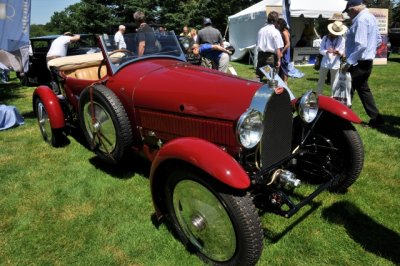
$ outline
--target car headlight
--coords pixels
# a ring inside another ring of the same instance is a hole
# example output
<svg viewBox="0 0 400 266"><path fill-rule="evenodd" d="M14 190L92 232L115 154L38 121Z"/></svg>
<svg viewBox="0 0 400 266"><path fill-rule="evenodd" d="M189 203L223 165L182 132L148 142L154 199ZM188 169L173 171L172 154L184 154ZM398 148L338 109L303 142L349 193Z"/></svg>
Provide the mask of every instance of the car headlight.
<svg viewBox="0 0 400 266"><path fill-rule="evenodd" d="M243 147L248 149L252 148L258 144L261 139L263 132L263 121L262 123L263 118L262 114L258 111L253 109L250 109L243 113L239 119L236 130L237 134L238 140Z"/></svg>
<svg viewBox="0 0 400 266"><path fill-rule="evenodd" d="M298 103L298 112L302 120L306 122L307 123L311 123L316 117L318 113L319 107L318 95L314 91L310 90L305 93L301 98Z"/></svg>

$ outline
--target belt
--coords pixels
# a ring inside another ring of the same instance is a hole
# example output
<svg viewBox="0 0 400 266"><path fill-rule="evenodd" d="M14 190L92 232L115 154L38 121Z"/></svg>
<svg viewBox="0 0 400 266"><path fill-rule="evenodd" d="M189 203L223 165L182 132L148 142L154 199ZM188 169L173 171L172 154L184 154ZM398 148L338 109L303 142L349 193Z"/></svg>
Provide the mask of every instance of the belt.
<svg viewBox="0 0 400 266"><path fill-rule="evenodd" d="M271 54L276 54L274 52L268 51L264 51L260 50L259 53L262 52L260 53Z"/></svg>

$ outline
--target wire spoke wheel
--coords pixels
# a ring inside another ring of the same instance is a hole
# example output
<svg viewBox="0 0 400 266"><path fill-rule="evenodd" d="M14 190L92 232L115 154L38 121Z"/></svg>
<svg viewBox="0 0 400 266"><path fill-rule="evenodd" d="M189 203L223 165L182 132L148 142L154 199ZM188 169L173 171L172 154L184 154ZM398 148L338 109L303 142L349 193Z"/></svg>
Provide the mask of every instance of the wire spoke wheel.
<svg viewBox="0 0 400 266"><path fill-rule="evenodd" d="M37 107L37 117L40 130L43 137L46 142L47 142L51 141L52 137L52 132L50 123L48 115L46 110L43 104L40 100L38 100L36 105Z"/></svg>
<svg viewBox="0 0 400 266"><path fill-rule="evenodd" d="M39 97L35 101L35 111L37 118L40 131L42 136L45 141L54 147L60 147L66 144L67 144L66 137L64 134L63 128L54 129L51 126L49 115L47 110L43 102Z"/></svg>
<svg viewBox="0 0 400 266"><path fill-rule="evenodd" d="M105 153L110 153L114 150L116 146L117 138L116 130L110 115L99 103L95 102L87 102L84 107L84 115L83 119L85 120L86 129L89 135L91 140L89 142L93 148L96 147L101 151Z"/></svg>
<svg viewBox="0 0 400 266"><path fill-rule="evenodd" d="M127 153L132 141L132 135L131 126L125 109L115 93L104 85L95 85L85 89L81 94L79 104L79 108L81 127L89 144L90 148L94 150L100 158L109 163L117 163L121 161Z"/></svg>
<svg viewBox="0 0 400 266"><path fill-rule="evenodd" d="M190 242L202 253L206 256L216 261L227 261L234 255L236 248L236 238L234 229L232 223L228 214L221 202L217 199L215 195L206 188L200 184L191 180L184 180L177 184L173 193L173 205L176 216L180 226L188 237Z"/></svg>
<svg viewBox="0 0 400 266"><path fill-rule="evenodd" d="M308 138L303 147L304 153L298 158L297 169L297 173L304 179L314 182L324 182L330 179L331 175L337 177L336 182L332 183L330 190L334 192L346 192L348 188L354 183L359 176L363 167L364 155L363 143L358 133L352 124L345 120L341 119L329 114L324 114ZM327 174L327 170L331 174Z"/></svg>
<svg viewBox="0 0 400 266"><path fill-rule="evenodd" d="M263 234L258 214L250 196L244 192L235 192L198 169L190 167L181 167L170 172L166 180L164 199L170 224L181 241L206 262L215 265L252 265L257 262L261 254L263 242Z"/></svg>

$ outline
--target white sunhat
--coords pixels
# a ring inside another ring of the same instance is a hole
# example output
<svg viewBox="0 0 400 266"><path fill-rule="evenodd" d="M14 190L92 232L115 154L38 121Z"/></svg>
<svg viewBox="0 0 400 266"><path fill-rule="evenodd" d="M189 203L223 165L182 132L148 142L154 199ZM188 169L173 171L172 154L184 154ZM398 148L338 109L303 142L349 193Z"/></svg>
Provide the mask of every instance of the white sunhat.
<svg viewBox="0 0 400 266"><path fill-rule="evenodd" d="M347 27L340 21L336 21L332 23L331 22L328 26L328 29L330 33L337 36L342 35L347 31Z"/></svg>

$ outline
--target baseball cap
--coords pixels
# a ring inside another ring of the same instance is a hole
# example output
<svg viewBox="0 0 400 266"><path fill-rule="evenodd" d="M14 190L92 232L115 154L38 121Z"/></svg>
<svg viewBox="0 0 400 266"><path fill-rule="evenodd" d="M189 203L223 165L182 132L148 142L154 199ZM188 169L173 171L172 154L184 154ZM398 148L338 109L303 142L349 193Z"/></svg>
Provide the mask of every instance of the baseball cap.
<svg viewBox="0 0 400 266"><path fill-rule="evenodd" d="M343 13L347 12L349 8L363 4L363 1L361 0L348 0L347 3L345 10L343 10L343 12L341 13Z"/></svg>
<svg viewBox="0 0 400 266"><path fill-rule="evenodd" d="M206 18L203 19L203 25L207 25L210 24L211 25L212 24L211 19L206 17Z"/></svg>

